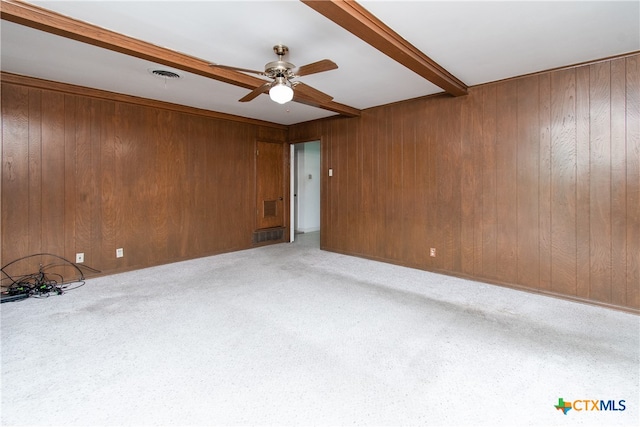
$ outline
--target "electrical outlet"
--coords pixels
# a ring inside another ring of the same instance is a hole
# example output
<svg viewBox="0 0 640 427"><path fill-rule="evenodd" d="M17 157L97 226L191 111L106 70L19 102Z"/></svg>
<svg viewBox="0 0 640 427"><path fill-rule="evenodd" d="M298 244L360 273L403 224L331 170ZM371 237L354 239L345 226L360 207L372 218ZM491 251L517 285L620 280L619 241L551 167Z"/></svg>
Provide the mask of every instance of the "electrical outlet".
<svg viewBox="0 0 640 427"><path fill-rule="evenodd" d="M84 261L84 253L76 253L76 263L83 263Z"/></svg>
<svg viewBox="0 0 640 427"><path fill-rule="evenodd" d="M432 257L436 257L436 248L430 248L430 256Z"/></svg>
<svg viewBox="0 0 640 427"><path fill-rule="evenodd" d="M117 249L116 250L116 258L122 258L124 256L123 252L123 248L119 248Z"/></svg>

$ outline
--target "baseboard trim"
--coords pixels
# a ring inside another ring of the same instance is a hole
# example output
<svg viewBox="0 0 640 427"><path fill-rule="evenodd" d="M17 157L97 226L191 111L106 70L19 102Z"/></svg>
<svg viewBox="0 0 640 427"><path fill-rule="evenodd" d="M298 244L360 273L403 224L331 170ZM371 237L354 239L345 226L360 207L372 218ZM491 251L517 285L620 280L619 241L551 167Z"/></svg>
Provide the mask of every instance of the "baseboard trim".
<svg viewBox="0 0 640 427"><path fill-rule="evenodd" d="M640 309L608 303L581 297L559 293L551 291L531 288L507 282L472 276L457 272L447 270L435 269L428 269L423 266L414 265L384 258L365 255L338 250L324 246L320 246L322 250L338 253L345 255L357 257L416 269L479 282L527 292L561 299L625 312L640 316Z"/></svg>

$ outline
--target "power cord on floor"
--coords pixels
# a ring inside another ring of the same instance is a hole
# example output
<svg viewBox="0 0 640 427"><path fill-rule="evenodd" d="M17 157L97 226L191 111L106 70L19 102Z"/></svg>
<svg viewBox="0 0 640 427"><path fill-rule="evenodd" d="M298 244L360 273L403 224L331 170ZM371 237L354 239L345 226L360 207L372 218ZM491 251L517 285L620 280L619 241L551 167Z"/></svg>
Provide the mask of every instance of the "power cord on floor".
<svg viewBox="0 0 640 427"><path fill-rule="evenodd" d="M1 302L15 301L29 297L45 298L52 294L60 295L69 290L75 289L85 284L85 278L81 267L95 273L99 273L100 271L85 265L80 266L62 257L53 254L45 253L40 253L23 257L15 260L7 264L0 269L2 273L2 297ZM40 262L38 272L18 276L9 274L6 269L10 266L33 257L53 257L55 262L44 265ZM74 280L65 280L61 274L49 271L55 268L61 267L73 267L78 273L78 277Z"/></svg>

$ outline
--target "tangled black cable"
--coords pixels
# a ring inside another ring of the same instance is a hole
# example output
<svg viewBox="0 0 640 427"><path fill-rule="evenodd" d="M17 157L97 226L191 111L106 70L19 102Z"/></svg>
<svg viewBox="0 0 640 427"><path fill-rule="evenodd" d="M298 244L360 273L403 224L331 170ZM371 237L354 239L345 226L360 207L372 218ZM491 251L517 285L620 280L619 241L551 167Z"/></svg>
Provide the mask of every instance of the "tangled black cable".
<svg viewBox="0 0 640 427"><path fill-rule="evenodd" d="M13 283L8 287L7 294L10 295L15 295L26 294L30 296L44 297L48 297L50 292L54 292L59 295L63 293L63 288L59 285L57 280L50 279L43 271L43 267L41 264L39 273L36 273L21 277L19 281ZM61 278L63 276L57 275Z"/></svg>
<svg viewBox="0 0 640 427"><path fill-rule="evenodd" d="M2 280L2 289L3 303L5 300L4 296L11 297L21 296L25 298L31 296L39 298L46 298L52 293L60 295L69 290L75 289L85 284L85 277L80 267L84 268L96 273L101 271L85 265L80 266L62 257L48 253L40 253L23 257L15 260L7 264L0 269L3 275ZM13 276L8 273L6 268L18 262L29 258L47 256L56 258L56 262L44 265L40 262L38 272L17 276ZM64 277L60 274L46 271L58 267L65 267L68 266L72 267L80 274L75 280L65 281Z"/></svg>

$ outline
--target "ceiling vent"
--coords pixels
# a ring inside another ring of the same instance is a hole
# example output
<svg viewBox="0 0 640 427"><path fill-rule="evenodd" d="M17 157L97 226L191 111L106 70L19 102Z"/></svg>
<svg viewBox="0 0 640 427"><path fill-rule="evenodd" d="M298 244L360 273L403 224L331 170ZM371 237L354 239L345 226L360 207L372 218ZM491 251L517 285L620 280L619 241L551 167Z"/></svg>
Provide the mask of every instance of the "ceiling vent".
<svg viewBox="0 0 640 427"><path fill-rule="evenodd" d="M181 75L173 71L161 69L149 69L149 72L155 76L166 79L180 79Z"/></svg>

